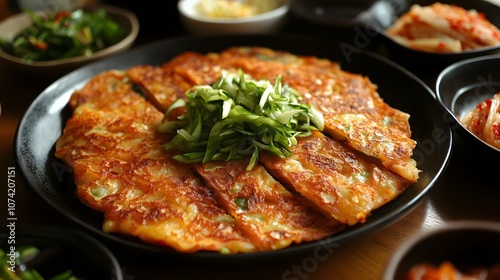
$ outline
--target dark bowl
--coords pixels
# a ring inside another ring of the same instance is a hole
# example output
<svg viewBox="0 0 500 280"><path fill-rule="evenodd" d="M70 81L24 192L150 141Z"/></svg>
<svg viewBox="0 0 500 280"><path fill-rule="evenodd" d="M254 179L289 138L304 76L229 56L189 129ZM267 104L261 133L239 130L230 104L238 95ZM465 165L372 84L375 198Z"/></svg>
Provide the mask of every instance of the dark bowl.
<svg viewBox="0 0 500 280"><path fill-rule="evenodd" d="M8 254L16 250L22 246L33 246L45 253L51 252L50 257L45 257L43 262L36 266L37 271L41 273L59 273L68 269L72 270L77 279L107 280L111 279L118 280L123 280L123 275L119 264L113 253L97 240L81 232L69 228L48 226L44 227L29 228L9 227L2 229L1 248Z"/></svg>
<svg viewBox="0 0 500 280"><path fill-rule="evenodd" d="M391 21L389 25L382 25L381 30L382 40L387 50L389 58L411 70L416 70L429 71L429 67L439 71L456 62L467 59L480 56L500 53L500 46L489 47L465 51L457 53L437 53L415 50L400 44L393 39L385 30L397 20L400 16L409 11L410 7L415 4L423 6L431 5L437 1L434 0L412 0L403 2L393 1L399 5L394 6L394 13ZM500 29L500 6L487 1L467 0L443 0L439 3L448 4L454 4L468 10L473 9L484 14L487 20Z"/></svg>
<svg viewBox="0 0 500 280"><path fill-rule="evenodd" d="M383 280L406 279L405 277L409 272L412 266L426 262L436 266L438 266L447 260L458 269L465 270L472 268L488 268L494 265L500 264L500 227L500 223L487 221L464 221L452 222L445 224L434 230L423 232L414 236L403 244L394 254L387 265L384 273Z"/></svg>
<svg viewBox="0 0 500 280"><path fill-rule="evenodd" d="M406 2L406 0L337 0L333 1L329 0L289 0L291 13L296 16L315 23L331 27L347 27L360 26L374 22L381 25L385 25L389 24L389 20L394 11L394 3Z"/></svg>
<svg viewBox="0 0 500 280"><path fill-rule="evenodd" d="M493 155L496 159L500 158L500 150L492 146L479 138L462 125L459 118L474 108L479 103L492 96L500 91L500 55L490 55L465 60L451 65L442 71L439 75L436 82L436 91L437 99L441 106L450 114L447 118L451 126L457 133L470 150L486 155Z"/></svg>

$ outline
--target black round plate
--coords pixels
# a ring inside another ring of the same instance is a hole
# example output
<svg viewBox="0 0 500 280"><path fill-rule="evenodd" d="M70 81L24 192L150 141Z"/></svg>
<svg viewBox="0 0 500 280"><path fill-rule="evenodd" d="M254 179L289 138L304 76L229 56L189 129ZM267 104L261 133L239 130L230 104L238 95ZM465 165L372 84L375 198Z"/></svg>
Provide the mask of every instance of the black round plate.
<svg viewBox="0 0 500 280"><path fill-rule="evenodd" d="M15 159L27 187L41 198L47 204L61 214L94 233L122 247L134 248L144 252L154 252L194 260L230 259L242 260L261 259L267 256L273 257L300 254L326 244L336 244L380 230L407 214L436 182L445 168L451 153L452 141L451 129L445 120L432 91L424 83L407 71L392 62L369 52L347 52L337 45L314 38L302 36L285 35L265 36L236 36L212 37L182 37L164 40L141 47L120 55L81 68L59 79L46 89L36 98L23 117L18 127L15 138ZM97 213L82 205L74 195L74 185L69 178L70 170L54 157L54 144L59 137L71 113L67 103L73 91L81 87L93 76L108 69L124 69L141 64L159 65L186 51L195 51L203 53L220 51L231 46L262 46L291 52L300 55L311 55L339 62L344 70L367 75L378 87L380 94L389 105L411 114L410 122L413 132L413 138L418 142L415 152L415 159L421 172L419 181L413 185L403 194L374 212L365 223L354 226L338 234L316 242L304 243L273 252L261 252L248 254L226 255L210 252L201 252L190 254L177 253L173 249L146 244L137 239L105 233L101 230L103 218L101 213Z"/></svg>

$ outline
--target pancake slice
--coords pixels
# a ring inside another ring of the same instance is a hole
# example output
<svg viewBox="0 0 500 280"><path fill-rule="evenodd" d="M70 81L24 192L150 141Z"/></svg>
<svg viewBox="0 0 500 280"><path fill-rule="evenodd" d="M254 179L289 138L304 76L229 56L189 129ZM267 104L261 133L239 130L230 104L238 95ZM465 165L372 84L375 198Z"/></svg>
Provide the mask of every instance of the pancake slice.
<svg viewBox="0 0 500 280"><path fill-rule="evenodd" d="M88 82L83 88L72 95L70 105L73 109L73 115L68 121L62 135L56 144L56 157L62 160L74 170L74 177L78 198L85 204L98 211L104 212L104 221L103 230L137 237L149 243L165 245L181 252L193 252L203 250L227 253L252 252L256 250L255 246L244 236L232 216L225 212L216 201L213 196L192 171L189 167L172 159L172 154L165 151L162 145L167 140L164 135L156 131L164 115L133 90L124 72L109 71L98 75Z"/></svg>
<svg viewBox="0 0 500 280"><path fill-rule="evenodd" d="M325 214L343 223L350 225L365 221L372 211L392 200L404 191L411 183L407 180L387 169L374 159L351 149L337 141L333 140L316 130L311 136L298 139L298 144L292 148L294 155L288 158L280 158L264 152L261 156L261 161L266 167L270 173L314 203Z"/></svg>
<svg viewBox="0 0 500 280"><path fill-rule="evenodd" d="M344 225L335 220L327 218L319 212L305 199L291 193L280 183L273 178L261 165L256 165L251 171L245 171L249 160L234 160L226 162L211 162L195 165L196 169L216 195L216 199L223 205L227 212L234 216L241 229L252 241L260 251L277 250L288 246L293 243L317 240L332 235L343 229Z"/></svg>
<svg viewBox="0 0 500 280"><path fill-rule="evenodd" d="M413 151L416 146L416 141L411 138L411 130L409 124L410 115L406 113L391 107L379 97L376 86L368 79L359 75L346 72L334 74L331 78L325 77L324 81L331 81L331 88L309 91L310 95L309 102L316 105L324 114L325 124L325 133L338 140L343 141L352 148L365 154L377 158L387 168L413 182L418 181L419 173L416 162L412 157Z"/></svg>

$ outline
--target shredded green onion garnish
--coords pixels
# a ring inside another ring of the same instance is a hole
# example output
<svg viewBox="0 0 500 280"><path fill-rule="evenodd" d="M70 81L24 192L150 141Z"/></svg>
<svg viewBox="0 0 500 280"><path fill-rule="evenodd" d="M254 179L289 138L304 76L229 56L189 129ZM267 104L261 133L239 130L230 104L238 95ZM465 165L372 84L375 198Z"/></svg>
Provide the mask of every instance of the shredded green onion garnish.
<svg viewBox="0 0 500 280"><path fill-rule="evenodd" d="M274 85L266 80L255 80L240 69L237 74L222 70L222 77L210 85L198 85L193 87L186 92L187 101L183 99L179 99L170 106L166 113L165 120L159 127L160 132L176 134L172 140L164 145L166 150L177 150L182 152L174 157L177 161L188 163L196 163L220 160L225 161L243 158L249 156L250 160L247 170L251 170L258 160L259 156L259 150L266 150L277 156L284 158L292 155L290 148L297 143L296 137L309 136L312 130L323 130L324 124L323 114L313 106L301 103L302 98L298 92L287 85L283 85L280 75L276 80ZM168 116L175 108L184 107L185 113L174 120L168 120Z"/></svg>

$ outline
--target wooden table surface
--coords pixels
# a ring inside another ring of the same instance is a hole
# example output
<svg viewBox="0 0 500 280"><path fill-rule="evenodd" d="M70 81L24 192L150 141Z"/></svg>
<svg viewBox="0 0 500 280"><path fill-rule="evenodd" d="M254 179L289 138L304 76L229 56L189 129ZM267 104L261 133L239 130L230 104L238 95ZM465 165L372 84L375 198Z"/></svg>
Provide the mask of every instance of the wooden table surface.
<svg viewBox="0 0 500 280"><path fill-rule="evenodd" d="M432 229L453 221L469 219L476 220L492 220L500 222L500 184L498 179L499 163L488 164L456 136L453 151L449 165L439 180L414 210L401 219L375 233L340 244L326 255L321 257L305 256L263 263L203 264L160 259L151 259L147 256L135 253L116 252L126 279L169 279L176 280L199 279L307 279L311 280L338 279L380 279L386 265L396 249L409 238L420 232ZM36 77L27 77L0 63L0 103L2 107L0 119L0 175L1 185L6 186L8 169L15 166L13 154L13 140L16 128L25 111L31 103L53 80ZM16 170L16 212L18 226L49 225L61 225L73 227L52 213L43 203L26 191L19 174L21 170ZM168 28L177 31L150 32L157 21L152 20L148 11L138 4L126 1L121 4L137 12L143 24L136 46L151 41L183 34L182 26L178 25ZM0 0L0 20L15 12L12 6L8 6L6 0ZM6 188L0 188L2 199L0 213L2 224L6 219ZM176 14L171 11L170 16L176 18Z"/></svg>

